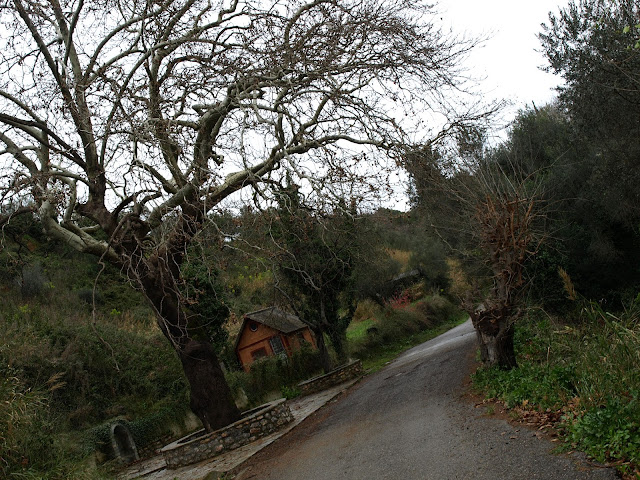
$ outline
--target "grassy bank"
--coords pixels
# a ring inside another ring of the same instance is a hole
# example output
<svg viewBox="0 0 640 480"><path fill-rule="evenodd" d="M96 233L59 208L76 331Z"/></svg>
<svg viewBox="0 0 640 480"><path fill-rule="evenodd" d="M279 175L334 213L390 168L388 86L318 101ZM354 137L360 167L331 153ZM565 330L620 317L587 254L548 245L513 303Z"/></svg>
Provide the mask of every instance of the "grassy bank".
<svg viewBox="0 0 640 480"><path fill-rule="evenodd" d="M405 350L424 342L448 330L461 323L466 319L466 315L458 309L447 299L439 295L431 295L413 302L409 298L401 296L381 307L369 303L367 314L362 320L353 322L347 331L347 335L351 356L361 359L365 370L369 372L378 370Z"/></svg>
<svg viewBox="0 0 640 480"><path fill-rule="evenodd" d="M474 376L474 385L489 397L501 400L510 408L522 412L544 412L548 418L554 418L564 449L578 449L585 452L596 461L613 465L630 478L640 478L640 301L636 301L628 310L616 315L606 312L595 303L586 303L571 315L562 319L553 318L541 313L533 314L517 325L515 338L519 368L509 371L494 369L480 369Z"/></svg>

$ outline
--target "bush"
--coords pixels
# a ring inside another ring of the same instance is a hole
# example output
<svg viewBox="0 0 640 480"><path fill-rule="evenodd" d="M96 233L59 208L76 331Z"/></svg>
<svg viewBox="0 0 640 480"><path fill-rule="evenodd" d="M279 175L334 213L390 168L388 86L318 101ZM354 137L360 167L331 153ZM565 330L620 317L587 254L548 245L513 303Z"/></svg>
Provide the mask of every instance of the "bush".
<svg viewBox="0 0 640 480"><path fill-rule="evenodd" d="M32 265L23 267L20 278L18 280L21 294L24 299L29 299L37 296L45 292L45 291L49 285L49 281L45 275L41 263L36 263Z"/></svg>
<svg viewBox="0 0 640 480"><path fill-rule="evenodd" d="M101 293L97 289L94 294L94 288L80 288L76 293L79 299L86 304L92 306L94 303L94 299L96 305L101 305L104 303L104 299Z"/></svg>
<svg viewBox="0 0 640 480"><path fill-rule="evenodd" d="M237 399L241 394L241 390L245 393L249 401L249 406L256 406L262 403L268 394L275 391L292 391L298 383L313 376L322 370L319 351L311 349L308 345L298 350L289 358L275 357L268 357L253 363L249 372L239 371L226 373L227 382Z"/></svg>
<svg viewBox="0 0 640 480"><path fill-rule="evenodd" d="M640 405L638 392L635 392L624 398L609 397L604 405L597 408L593 407L581 412L571 412L564 419L564 432L566 436L566 440L574 448L578 447L599 462L623 460L640 466Z"/></svg>
<svg viewBox="0 0 640 480"><path fill-rule="evenodd" d="M459 311L450 301L439 295L434 295L410 304L410 294L400 294L393 297L382 310L376 311L376 320L374 324L367 328L367 334L351 341L350 349L357 358L367 358L375 354L378 348L403 342L421 332L429 330L451 320L458 315Z"/></svg>

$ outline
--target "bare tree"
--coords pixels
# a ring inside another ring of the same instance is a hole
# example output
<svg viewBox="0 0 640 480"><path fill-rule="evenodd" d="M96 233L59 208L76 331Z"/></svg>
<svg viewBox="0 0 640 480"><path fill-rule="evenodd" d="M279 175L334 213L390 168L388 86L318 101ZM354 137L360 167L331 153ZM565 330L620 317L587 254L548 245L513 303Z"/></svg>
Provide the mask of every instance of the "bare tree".
<svg viewBox="0 0 640 480"><path fill-rule="evenodd" d="M211 209L245 187L260 194L278 170L288 169L310 181L322 180L312 173L339 180L349 164L344 148L354 144L359 152L382 151L390 154L405 141L407 120L426 110L447 111L445 91L458 86L457 64L472 44L446 35L433 25L431 7L411 1L359 0L329 0L260 2L249 0L9 0L0 7L0 85L1 199L18 207L0 220L0 226L11 220L11 216L33 211L49 235L120 267L153 305L159 327L178 353L191 387L191 407L210 431L239 417L210 343L193 339L189 332L190 313L181 295L181 268L187 248L201 229Z"/></svg>

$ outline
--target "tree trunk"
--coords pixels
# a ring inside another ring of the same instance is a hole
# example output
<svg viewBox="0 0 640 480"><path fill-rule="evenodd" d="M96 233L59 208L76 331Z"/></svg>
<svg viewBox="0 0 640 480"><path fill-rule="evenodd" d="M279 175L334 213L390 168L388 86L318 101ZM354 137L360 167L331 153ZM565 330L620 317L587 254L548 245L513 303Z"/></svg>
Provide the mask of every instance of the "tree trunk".
<svg viewBox="0 0 640 480"><path fill-rule="evenodd" d="M319 328L312 328L312 331L315 337L317 346L320 353L321 363L324 372L327 373L332 370L332 366L330 357L324 338L323 330Z"/></svg>
<svg viewBox="0 0 640 480"><path fill-rule="evenodd" d="M509 369L516 368L517 364L514 347L514 323L509 320L508 316L499 314L495 316L495 312L489 311L483 311L471 316L475 328L482 361L486 366L497 366L503 369Z"/></svg>
<svg viewBox="0 0 640 480"><path fill-rule="evenodd" d="M240 418L240 413L234 402L231 392L226 382L222 369L210 343L201 341L189 340L184 348L178 352L186 376L190 385L190 408L200 419L206 431L211 432L232 423Z"/></svg>
<svg viewBox="0 0 640 480"><path fill-rule="evenodd" d="M189 337L188 322L184 308L180 303L176 286L167 284L175 278L161 263L156 263L157 270L150 272L141 280L143 292L154 308L159 326L165 336L177 352L190 387L190 407L202 422L205 429L210 432L225 426L239 419L241 415L234 401L218 359L211 344L207 341L195 340Z"/></svg>
<svg viewBox="0 0 640 480"><path fill-rule="evenodd" d="M336 353L338 361L340 365L345 364L348 358L348 354L346 346L346 331L339 331L334 328L329 331L329 336L332 345Z"/></svg>

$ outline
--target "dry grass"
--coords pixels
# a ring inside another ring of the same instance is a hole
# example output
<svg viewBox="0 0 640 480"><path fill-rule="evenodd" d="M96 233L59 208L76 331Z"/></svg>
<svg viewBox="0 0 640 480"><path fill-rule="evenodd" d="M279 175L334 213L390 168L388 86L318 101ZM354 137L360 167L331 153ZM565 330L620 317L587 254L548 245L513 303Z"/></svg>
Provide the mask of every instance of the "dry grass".
<svg viewBox="0 0 640 480"><path fill-rule="evenodd" d="M449 268L448 273L451 283L449 290L450 294L457 298L464 298L465 294L471 290L471 286L468 281L467 277L461 265L459 260L452 258L448 258L446 262Z"/></svg>
<svg viewBox="0 0 640 480"><path fill-rule="evenodd" d="M386 249L387 254L394 260L398 262L401 266L403 271L408 268L410 259L413 252L409 251L396 249Z"/></svg>

